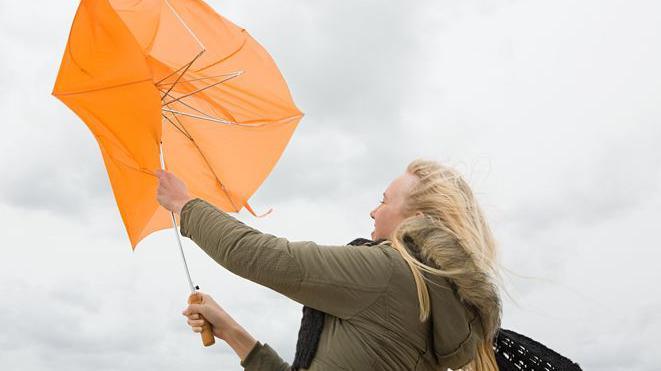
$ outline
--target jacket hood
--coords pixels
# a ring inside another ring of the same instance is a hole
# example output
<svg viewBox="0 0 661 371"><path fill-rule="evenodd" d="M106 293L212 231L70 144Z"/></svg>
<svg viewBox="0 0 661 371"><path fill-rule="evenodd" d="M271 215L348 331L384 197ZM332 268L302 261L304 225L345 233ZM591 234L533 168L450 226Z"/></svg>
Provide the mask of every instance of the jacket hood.
<svg viewBox="0 0 661 371"><path fill-rule="evenodd" d="M425 277L430 298L430 320L431 331L430 348L439 366L446 368L457 369L462 367L474 359L478 345L485 336L480 318L475 309L469 304L463 301L458 294L455 285L447 278L423 272L423 276ZM412 239L406 240L406 246L411 254L422 263L435 268L441 268L432 262L433 251L426 251L419 249Z"/></svg>
<svg viewBox="0 0 661 371"><path fill-rule="evenodd" d="M431 338L432 349L438 365L457 370L475 358L477 347L483 337L483 330L479 316L466 304L461 301L451 283L445 278L424 274L429 280L427 284L430 297L431 313L430 311Z"/></svg>

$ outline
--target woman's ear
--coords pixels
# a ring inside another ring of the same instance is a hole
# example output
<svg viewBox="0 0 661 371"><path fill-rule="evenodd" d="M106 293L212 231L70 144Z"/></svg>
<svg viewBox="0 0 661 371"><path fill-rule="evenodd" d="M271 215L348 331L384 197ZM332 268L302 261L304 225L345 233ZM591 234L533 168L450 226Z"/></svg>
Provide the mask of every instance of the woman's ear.
<svg viewBox="0 0 661 371"><path fill-rule="evenodd" d="M415 216L417 217L421 217L425 215L420 211L416 211Z"/></svg>

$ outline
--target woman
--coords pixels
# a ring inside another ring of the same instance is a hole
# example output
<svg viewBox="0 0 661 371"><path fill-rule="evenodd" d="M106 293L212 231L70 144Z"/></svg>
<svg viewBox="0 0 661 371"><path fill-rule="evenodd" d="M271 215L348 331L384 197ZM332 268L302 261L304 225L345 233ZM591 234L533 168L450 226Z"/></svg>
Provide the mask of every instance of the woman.
<svg viewBox="0 0 661 371"><path fill-rule="evenodd" d="M370 213L376 225L371 238L380 242L366 246L321 246L311 241L293 242L257 231L200 199L191 199L183 183L171 174L159 172L158 200L164 207L181 215L181 233L194 241L217 262L236 274L277 291L315 311L324 313L323 325L317 337L312 336L312 362L293 366L311 370L438 370L465 368L476 370L497 370L492 344L500 323L500 301L495 281L497 275L493 237L469 186L456 171L432 161L415 160L389 185L379 206ZM270 347L255 340L209 297L205 295L203 304L189 306L184 313L195 332L201 331L200 314L211 323L215 335L229 344L241 359L241 365L250 370L286 370L290 367Z"/></svg>

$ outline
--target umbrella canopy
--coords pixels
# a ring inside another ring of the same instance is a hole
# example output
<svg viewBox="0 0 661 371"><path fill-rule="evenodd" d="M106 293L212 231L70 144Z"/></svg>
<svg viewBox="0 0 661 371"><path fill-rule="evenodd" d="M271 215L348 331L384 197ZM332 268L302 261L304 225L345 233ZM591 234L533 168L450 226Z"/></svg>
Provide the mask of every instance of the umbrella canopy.
<svg viewBox="0 0 661 371"><path fill-rule="evenodd" d="M53 93L83 120L95 136L102 153L117 204L133 248L150 233L171 226L171 215L158 205L155 196L158 182L153 170L160 168L161 149L166 169L184 180L192 195L203 198L225 211L238 212L244 207L254 214L247 202L274 167L291 137L302 115L293 102L285 81L270 56L247 32L216 13L201 0L82 0L75 16Z"/></svg>

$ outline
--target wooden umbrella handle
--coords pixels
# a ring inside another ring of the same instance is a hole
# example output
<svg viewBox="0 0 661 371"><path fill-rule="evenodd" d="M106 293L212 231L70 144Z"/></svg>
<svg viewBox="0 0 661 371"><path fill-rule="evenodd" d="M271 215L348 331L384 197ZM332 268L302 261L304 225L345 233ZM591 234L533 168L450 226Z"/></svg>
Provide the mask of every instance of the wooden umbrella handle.
<svg viewBox="0 0 661 371"><path fill-rule="evenodd" d="M202 330L201 334L202 342L204 346L212 346L215 342L215 338L212 331L210 323L200 314L200 318L205 321L202 326ZM202 295L196 292L190 295L188 299L189 304L202 304Z"/></svg>

